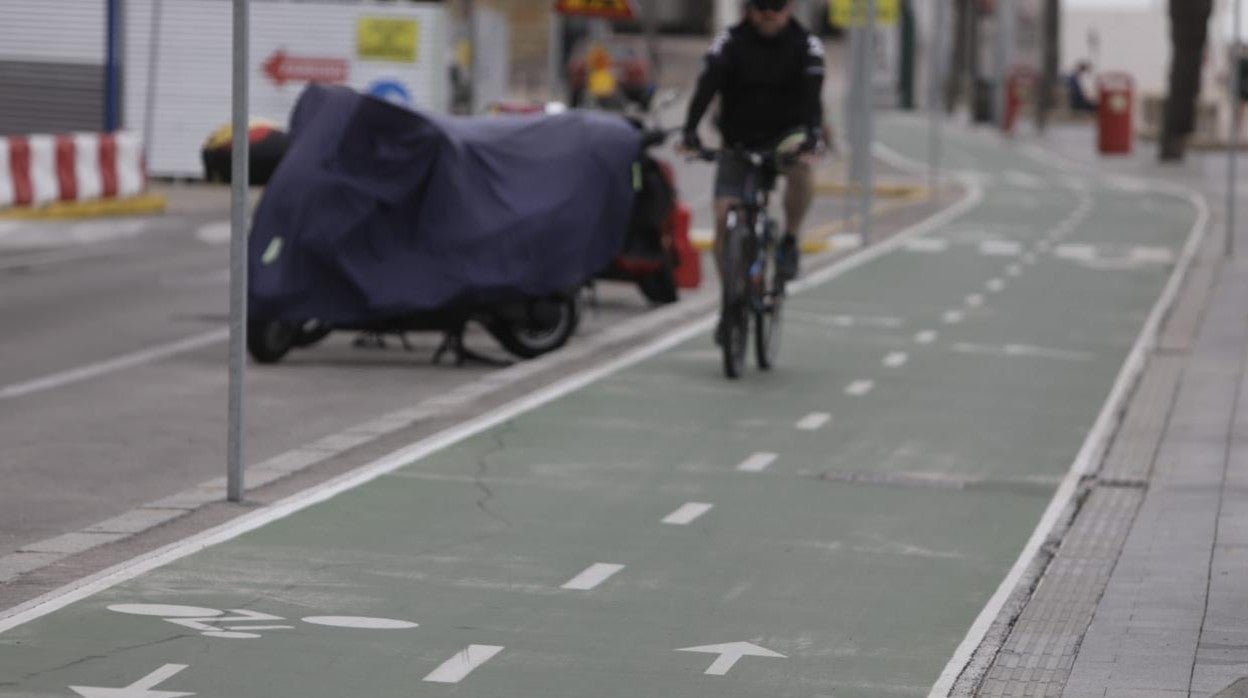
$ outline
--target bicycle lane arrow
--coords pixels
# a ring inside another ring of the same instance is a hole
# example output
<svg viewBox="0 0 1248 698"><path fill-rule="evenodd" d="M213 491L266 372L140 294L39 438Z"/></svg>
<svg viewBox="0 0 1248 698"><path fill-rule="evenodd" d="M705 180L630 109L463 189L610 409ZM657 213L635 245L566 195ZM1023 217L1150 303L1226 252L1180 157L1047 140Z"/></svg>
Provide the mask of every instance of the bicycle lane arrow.
<svg viewBox="0 0 1248 698"><path fill-rule="evenodd" d="M188 692L156 691L151 689L185 669L189 665L175 664L167 664L126 687L113 689L113 688L73 686L68 687L83 698L177 698L196 695Z"/></svg>
<svg viewBox="0 0 1248 698"><path fill-rule="evenodd" d="M743 656L751 656L781 658L787 658L786 656L760 646L747 642L735 642L715 645L711 645L678 649L675 651L716 654L720 655L704 673L708 675L725 675Z"/></svg>

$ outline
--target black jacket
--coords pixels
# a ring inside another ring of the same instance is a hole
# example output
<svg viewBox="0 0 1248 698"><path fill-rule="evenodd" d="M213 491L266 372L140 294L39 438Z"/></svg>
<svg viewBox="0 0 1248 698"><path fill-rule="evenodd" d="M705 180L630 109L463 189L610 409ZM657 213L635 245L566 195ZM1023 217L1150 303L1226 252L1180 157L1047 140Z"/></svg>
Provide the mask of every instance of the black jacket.
<svg viewBox="0 0 1248 698"><path fill-rule="evenodd" d="M776 37L764 37L746 20L720 33L705 56L705 65L689 108L685 126L686 131L695 130L714 96L719 93L721 101L718 125L726 145L754 148L774 145L776 141L798 129L818 130L822 123L821 93L824 76L824 51L821 42L794 19Z"/></svg>

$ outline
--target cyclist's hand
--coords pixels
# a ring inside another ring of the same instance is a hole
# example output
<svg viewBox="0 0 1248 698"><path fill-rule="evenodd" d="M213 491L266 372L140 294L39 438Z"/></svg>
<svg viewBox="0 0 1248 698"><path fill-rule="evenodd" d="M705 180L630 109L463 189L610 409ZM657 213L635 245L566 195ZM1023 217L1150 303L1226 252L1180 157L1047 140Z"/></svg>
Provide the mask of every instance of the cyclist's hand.
<svg viewBox="0 0 1248 698"><path fill-rule="evenodd" d="M692 130L683 131L681 143L677 147L678 152L691 157L700 155L704 150L701 140L697 132Z"/></svg>

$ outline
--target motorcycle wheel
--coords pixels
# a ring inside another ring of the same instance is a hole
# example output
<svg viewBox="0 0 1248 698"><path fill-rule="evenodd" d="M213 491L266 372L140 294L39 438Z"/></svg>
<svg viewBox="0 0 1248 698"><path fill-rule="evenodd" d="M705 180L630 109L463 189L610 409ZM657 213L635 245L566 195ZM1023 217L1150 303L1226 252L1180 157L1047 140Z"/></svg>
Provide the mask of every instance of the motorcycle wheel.
<svg viewBox="0 0 1248 698"><path fill-rule="evenodd" d="M638 279L637 284L644 297L653 304L658 305L673 303L678 300L678 292L673 269L670 264L664 264L660 270L650 275Z"/></svg>
<svg viewBox="0 0 1248 698"><path fill-rule="evenodd" d="M248 322L247 343L248 352L257 363L266 364L278 363L295 345L299 328L278 320L254 319Z"/></svg>
<svg viewBox="0 0 1248 698"><path fill-rule="evenodd" d="M579 308L575 297L560 297L541 302L550 302L555 304L556 315L552 323L529 327L519 325L501 318L493 318L486 322L486 329L509 353L524 359L532 359L564 346L579 326Z"/></svg>

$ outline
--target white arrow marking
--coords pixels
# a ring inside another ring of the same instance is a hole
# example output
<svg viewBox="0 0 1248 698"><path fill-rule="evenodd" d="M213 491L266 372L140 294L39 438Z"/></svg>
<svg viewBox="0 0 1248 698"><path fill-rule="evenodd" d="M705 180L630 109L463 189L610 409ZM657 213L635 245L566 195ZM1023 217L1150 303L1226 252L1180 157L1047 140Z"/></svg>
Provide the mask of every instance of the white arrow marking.
<svg viewBox="0 0 1248 698"><path fill-rule="evenodd" d="M440 683L458 683L475 670L505 649L503 646L478 645L471 645L445 662L422 680L422 681Z"/></svg>
<svg viewBox="0 0 1248 698"><path fill-rule="evenodd" d="M708 675L725 675L743 656L751 656L781 658L787 658L784 655L754 644L746 642L737 642L715 645L711 645L679 649L675 651L716 654L720 655L704 673Z"/></svg>
<svg viewBox="0 0 1248 698"><path fill-rule="evenodd" d="M874 387L874 382L869 380L859 380L852 383L845 389L845 394L853 396L862 396L871 392Z"/></svg>
<svg viewBox="0 0 1248 698"><path fill-rule="evenodd" d="M908 362L908 355L903 352L894 352L889 354L884 358L883 363L886 367L893 368L899 368Z"/></svg>
<svg viewBox="0 0 1248 698"><path fill-rule="evenodd" d="M688 525L711 509L713 505L708 503L692 502L688 502L670 514L662 520L662 523L673 525Z"/></svg>
<svg viewBox="0 0 1248 698"><path fill-rule="evenodd" d="M766 469L778 457L776 453L760 452L752 455L737 466L737 471L748 472L760 472Z"/></svg>
<svg viewBox="0 0 1248 698"><path fill-rule="evenodd" d="M595 563L578 575L560 587L563 589L588 591L595 588L612 576L624 569L625 565L604 563Z"/></svg>
<svg viewBox="0 0 1248 698"><path fill-rule="evenodd" d="M151 689L188 667L188 665L174 664L167 664L137 681L129 686L117 689L96 687L71 686L68 688L84 698L176 698L197 695L189 692L157 691Z"/></svg>
<svg viewBox="0 0 1248 698"><path fill-rule="evenodd" d="M815 431L821 428L830 421L831 415L827 413L816 412L806 416L795 425L798 430Z"/></svg>

